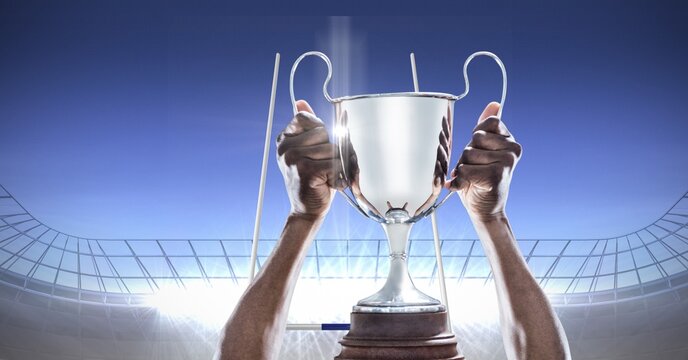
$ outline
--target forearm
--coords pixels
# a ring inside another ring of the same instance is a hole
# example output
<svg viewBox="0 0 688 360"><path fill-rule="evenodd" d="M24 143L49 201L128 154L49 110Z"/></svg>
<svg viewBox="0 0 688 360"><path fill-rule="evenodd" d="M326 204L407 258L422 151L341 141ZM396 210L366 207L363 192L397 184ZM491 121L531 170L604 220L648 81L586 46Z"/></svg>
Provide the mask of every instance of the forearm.
<svg viewBox="0 0 688 360"><path fill-rule="evenodd" d="M254 281L244 293L223 331L220 360L249 359L275 359L279 352L286 325L289 306L295 285L306 254L314 236L322 222L322 218L307 218L291 215L288 219L280 238L273 252Z"/></svg>
<svg viewBox="0 0 688 360"><path fill-rule="evenodd" d="M499 304L505 349L509 359L547 360L570 359L568 345L564 331L546 296L530 272L517 244L505 213L487 218L472 217L473 222L493 271Z"/></svg>

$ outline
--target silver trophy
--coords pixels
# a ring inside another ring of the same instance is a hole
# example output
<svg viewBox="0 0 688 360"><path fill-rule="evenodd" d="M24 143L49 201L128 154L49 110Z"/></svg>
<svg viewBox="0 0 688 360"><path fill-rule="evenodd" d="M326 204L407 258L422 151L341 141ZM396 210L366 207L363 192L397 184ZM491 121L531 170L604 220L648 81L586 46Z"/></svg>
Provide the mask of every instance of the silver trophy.
<svg viewBox="0 0 688 360"><path fill-rule="evenodd" d="M290 92L292 104L296 112L293 87L294 77L298 65L305 57L313 55L325 61L328 67L328 74L323 86L324 98L334 105L335 115L334 135L344 170L341 175L350 185L347 192L341 192L352 206L365 216L381 224L388 239L390 262L388 277L382 289L367 298L360 300L353 312L380 312L384 313L409 312L434 312L445 311L445 306L439 301L416 289L408 271L407 259L409 234L413 224L429 215L445 202L451 193L447 194L439 201L450 162L454 103L468 94L467 66L474 57L484 55L492 58L501 66L503 78L502 105L506 94L506 75L504 67L498 57L488 52L473 53L464 63L465 92L459 96L443 93L411 92L376 94L342 97L334 99L329 95L327 88L332 75L331 62L325 54L318 52L307 52L300 56L293 65L290 76Z"/></svg>

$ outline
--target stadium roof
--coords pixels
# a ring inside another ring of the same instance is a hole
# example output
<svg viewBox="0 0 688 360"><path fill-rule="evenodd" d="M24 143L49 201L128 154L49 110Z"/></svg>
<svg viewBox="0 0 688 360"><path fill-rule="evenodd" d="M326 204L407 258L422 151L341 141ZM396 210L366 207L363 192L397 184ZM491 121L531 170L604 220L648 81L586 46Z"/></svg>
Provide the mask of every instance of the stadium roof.
<svg viewBox="0 0 688 360"><path fill-rule="evenodd" d="M91 239L66 234L50 227L35 218L8 192L0 185L0 282L41 295L81 302L131 305L140 303L142 297L170 287L183 289L200 285L207 286L235 285L247 283L251 240L234 239ZM614 301L665 291L688 283L688 194L684 194L661 218L648 226L639 226L639 230L611 238L589 239L521 239L519 245L533 273L555 304L578 304ZM386 241L382 239L322 239L316 241L307 257L301 277L320 279L344 279L349 278L378 279L385 278L387 273ZM474 239L443 239L442 246L446 274L448 282L477 281L491 282L490 268L479 241ZM437 273L432 240L416 239L410 243L410 270L416 282L433 281ZM262 265L275 243L274 239L261 240L258 255L258 266Z"/></svg>

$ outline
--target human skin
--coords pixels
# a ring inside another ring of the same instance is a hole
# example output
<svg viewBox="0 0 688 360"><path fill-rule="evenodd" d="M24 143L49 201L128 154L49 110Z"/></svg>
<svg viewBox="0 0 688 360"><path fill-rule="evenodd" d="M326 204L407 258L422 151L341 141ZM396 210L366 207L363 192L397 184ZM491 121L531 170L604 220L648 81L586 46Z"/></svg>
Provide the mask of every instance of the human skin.
<svg viewBox="0 0 688 360"><path fill-rule="evenodd" d="M291 210L282 233L272 253L257 276L244 293L222 331L220 347L216 358L223 360L245 360L274 359L278 357L285 330L290 301L306 254L330 206L336 188L346 186L339 177L341 162L335 160L335 148L330 142L323 123L313 115L313 111L305 101L298 101L297 106L298 113L277 139L277 157L291 204Z"/></svg>
<svg viewBox="0 0 688 360"><path fill-rule="evenodd" d="M339 176L341 165L334 146L329 142L326 130L305 101L297 101L298 113L278 138L278 162L285 180L286 189L292 206L285 227L273 252L259 274L243 295L224 328L217 358L222 360L247 359L274 359L278 357L285 330L288 311L294 287L308 249L328 210L336 190L347 186ZM473 137L444 186L458 193L480 238L493 271L499 303L501 329L508 359L548 360L570 359L567 341L563 330L544 293L531 274L519 250L504 210L512 174L523 150L497 116L499 104L490 102L480 117L473 133ZM440 168L446 173L446 164L439 164Z"/></svg>
<svg viewBox="0 0 688 360"><path fill-rule="evenodd" d="M482 113L474 130L471 141L463 152L451 178L445 185L449 190L457 191L478 235L492 269L497 293L501 330L507 359L549 360L570 359L571 355L565 333L546 296L530 272L517 244L505 211L505 207L513 171L521 156L522 148L497 116L499 109L499 103L490 103Z"/></svg>

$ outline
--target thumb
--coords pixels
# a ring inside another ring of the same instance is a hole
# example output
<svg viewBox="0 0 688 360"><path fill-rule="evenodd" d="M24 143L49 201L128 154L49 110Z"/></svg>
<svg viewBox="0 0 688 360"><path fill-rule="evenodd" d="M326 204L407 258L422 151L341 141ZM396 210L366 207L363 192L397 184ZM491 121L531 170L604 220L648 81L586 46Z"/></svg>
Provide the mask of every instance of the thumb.
<svg viewBox="0 0 688 360"><path fill-rule="evenodd" d="M297 112L299 112L304 111L314 115L314 112L308 103L304 100L299 100L296 102L296 106Z"/></svg>
<svg viewBox="0 0 688 360"><path fill-rule="evenodd" d="M500 104L496 102L490 102L486 107L480 116L478 122L479 123L492 116L497 116L498 113L500 108Z"/></svg>

